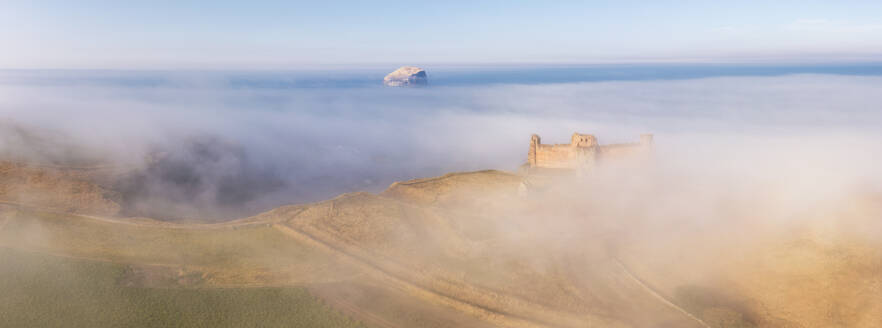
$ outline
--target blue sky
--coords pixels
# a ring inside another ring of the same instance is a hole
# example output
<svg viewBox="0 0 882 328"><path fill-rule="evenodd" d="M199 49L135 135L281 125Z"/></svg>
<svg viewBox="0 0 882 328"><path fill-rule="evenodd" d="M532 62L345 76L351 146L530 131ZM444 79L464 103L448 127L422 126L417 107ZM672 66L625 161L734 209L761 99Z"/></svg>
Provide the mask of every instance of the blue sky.
<svg viewBox="0 0 882 328"><path fill-rule="evenodd" d="M194 1L31 1L0 1L0 68L293 68L401 64L578 64L644 62L829 62L882 60L882 1L628 1Z"/></svg>

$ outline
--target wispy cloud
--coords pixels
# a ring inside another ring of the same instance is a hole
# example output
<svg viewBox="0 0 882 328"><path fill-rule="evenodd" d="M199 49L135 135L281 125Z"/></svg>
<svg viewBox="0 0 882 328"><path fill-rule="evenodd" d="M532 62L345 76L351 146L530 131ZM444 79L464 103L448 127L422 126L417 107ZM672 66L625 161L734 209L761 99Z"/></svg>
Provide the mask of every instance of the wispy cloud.
<svg viewBox="0 0 882 328"><path fill-rule="evenodd" d="M799 19L783 26L786 31L805 32L838 33L852 33L875 32L882 32L882 23L858 23L846 21L842 21L819 18L811 19Z"/></svg>

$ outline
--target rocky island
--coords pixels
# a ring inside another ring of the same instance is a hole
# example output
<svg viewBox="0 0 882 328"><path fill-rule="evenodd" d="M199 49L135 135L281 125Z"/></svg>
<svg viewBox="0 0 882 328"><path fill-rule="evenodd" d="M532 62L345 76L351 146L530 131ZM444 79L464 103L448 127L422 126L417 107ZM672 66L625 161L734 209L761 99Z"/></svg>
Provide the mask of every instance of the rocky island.
<svg viewBox="0 0 882 328"><path fill-rule="evenodd" d="M427 86L427 75L425 70L421 68L410 66L403 66L385 76L384 81L385 86L399 87L418 86Z"/></svg>

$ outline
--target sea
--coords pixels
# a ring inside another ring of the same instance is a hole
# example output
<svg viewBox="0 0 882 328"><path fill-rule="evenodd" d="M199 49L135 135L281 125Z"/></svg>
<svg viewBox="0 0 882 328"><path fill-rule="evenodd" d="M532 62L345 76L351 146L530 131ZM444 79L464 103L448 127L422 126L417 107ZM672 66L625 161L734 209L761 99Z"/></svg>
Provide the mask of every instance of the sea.
<svg viewBox="0 0 882 328"><path fill-rule="evenodd" d="M765 77L804 74L815 74L857 76L882 76L882 63L852 63L848 64L803 64L795 65L773 64L670 64L663 65L631 64L626 65L536 66L459 66L423 67L428 71L431 86L476 86L498 84L524 84L528 85L564 83L615 81L677 80L719 77ZM382 77L397 67L388 67L293 70L262 70L258 71L216 70L210 71L188 70L37 70L33 69L17 70L0 70L0 84L57 85L85 84L134 87L180 86L183 79L209 79L233 88L276 89L343 88L382 88Z"/></svg>

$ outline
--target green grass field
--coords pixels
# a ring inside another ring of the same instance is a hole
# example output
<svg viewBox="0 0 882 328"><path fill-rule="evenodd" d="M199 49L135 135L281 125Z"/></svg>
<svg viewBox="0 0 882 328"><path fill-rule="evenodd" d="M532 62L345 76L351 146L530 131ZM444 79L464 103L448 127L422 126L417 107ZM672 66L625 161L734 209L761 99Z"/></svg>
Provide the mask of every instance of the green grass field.
<svg viewBox="0 0 882 328"><path fill-rule="evenodd" d="M175 229L156 226L138 226L103 222L73 215L36 211L19 211L11 215L10 221L0 233L0 241L8 245L14 245L18 248L36 249L78 256L103 258L119 262L181 264L200 266L243 267L251 268L268 266L299 265L308 260L310 254L305 248L271 228L262 226L239 229Z"/></svg>
<svg viewBox="0 0 882 328"><path fill-rule="evenodd" d="M122 287L119 283L126 269L125 265L64 258L20 251L0 247L0 327L362 327L362 325L325 306L303 288L289 288L169 289Z"/></svg>
<svg viewBox="0 0 882 328"><path fill-rule="evenodd" d="M178 268L184 267L206 273L205 285L226 287L241 286L297 284L318 281L328 277L351 274L327 261L325 254L319 253L265 224L236 228L170 228L157 225L135 225L106 222L85 217L32 210L19 209L5 212L8 222L0 232L0 245L16 249L25 249L77 258L94 259L120 263L146 265L161 265Z"/></svg>

